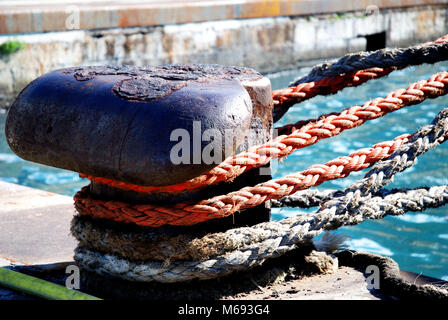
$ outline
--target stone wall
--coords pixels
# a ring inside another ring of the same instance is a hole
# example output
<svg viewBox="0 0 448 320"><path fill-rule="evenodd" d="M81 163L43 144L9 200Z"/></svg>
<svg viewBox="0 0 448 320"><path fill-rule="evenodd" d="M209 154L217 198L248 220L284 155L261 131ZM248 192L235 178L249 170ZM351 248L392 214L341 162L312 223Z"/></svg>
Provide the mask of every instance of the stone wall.
<svg viewBox="0 0 448 320"><path fill-rule="evenodd" d="M168 63L212 63L248 66L265 73L293 68L309 60L330 58L366 49L368 35L385 32L387 46L405 46L434 39L448 32L448 9L445 5L383 10L367 17L364 12L340 14L217 21L147 27L123 28L100 30L81 30L15 35L0 35L0 44L10 39L15 39L26 44L24 49L10 55L0 55L0 106L7 107L9 101L25 86L35 78L51 70L68 66L85 65L114 64L154 65Z"/></svg>

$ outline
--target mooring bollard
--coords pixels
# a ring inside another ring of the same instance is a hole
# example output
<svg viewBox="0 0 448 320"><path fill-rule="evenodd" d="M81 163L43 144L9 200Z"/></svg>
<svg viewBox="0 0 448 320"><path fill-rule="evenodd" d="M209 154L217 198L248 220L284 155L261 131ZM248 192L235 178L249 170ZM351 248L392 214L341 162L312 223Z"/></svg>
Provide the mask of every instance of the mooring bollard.
<svg viewBox="0 0 448 320"><path fill-rule="evenodd" d="M44 75L30 83L19 95L9 111L6 124L6 136L11 149L24 159L122 183L143 186L169 186L184 182L209 171L229 156L269 140L272 135L272 97L270 81L252 69L214 65L167 65L156 67L82 67L57 70ZM145 228L77 215L72 222L72 233L80 242L81 246L135 260L144 259L166 259L173 253L165 252L167 237L191 239L209 232L254 224L269 220L270 210L266 205L260 205L241 214L188 226L166 226L158 228ZM252 170L240 176L231 183L225 182L191 191L168 193L144 193L125 189L95 181L89 185L89 192L99 199L124 201L132 203L174 203L190 200L204 199L271 179L269 166L264 166L262 175L259 170Z"/></svg>
<svg viewBox="0 0 448 320"><path fill-rule="evenodd" d="M18 97L11 109L6 128L7 138L12 150L24 159L52 166L135 184L157 186L175 184L192 178L213 168L216 163L206 163L201 156L201 152L210 142L215 150L223 149L217 141L207 142L202 140L202 133L209 129L214 129L222 133L226 130L232 130L238 147L250 128L252 113L252 106L249 95L238 80L255 80L259 74L233 68L203 67L177 67L166 68L125 68L97 67L59 70L47 74L32 82ZM191 139L188 144L189 154L183 163L175 163L170 159L171 151L177 142L171 141L171 135L179 129L186 129Z"/></svg>

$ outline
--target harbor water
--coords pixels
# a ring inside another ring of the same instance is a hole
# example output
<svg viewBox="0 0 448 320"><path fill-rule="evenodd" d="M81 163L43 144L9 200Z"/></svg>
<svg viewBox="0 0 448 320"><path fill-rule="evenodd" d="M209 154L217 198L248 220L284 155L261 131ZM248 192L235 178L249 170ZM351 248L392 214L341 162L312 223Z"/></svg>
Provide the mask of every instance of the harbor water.
<svg viewBox="0 0 448 320"><path fill-rule="evenodd" d="M348 236L347 245L352 249L376 253L393 258L402 269L442 279L448 280L448 206L421 212L411 212L401 216L387 217L381 220L364 222L359 225L340 228L336 232ZM274 178L305 169L310 165L324 163L338 156L346 155L358 149L370 146L378 142L390 140L399 135L414 132L423 125L428 124L441 109L448 106L448 95L432 100L428 100L418 105L407 107L375 120L366 123L360 127L348 130L333 138L321 140L317 144L297 151L281 162L274 171ZM373 98L386 96L389 92L399 88L405 88L412 82L428 78L436 72L448 70L448 62L414 67L391 73L388 77L372 81L356 88L347 88L338 94L325 97L316 97L294 106L276 125L277 126L317 117L325 113L335 112L354 105L360 105ZM71 196L89 181L79 178L77 173L53 168L25 161L13 154L7 145L4 135L6 112L0 110L0 179L6 181ZM448 184L448 144L443 144L423 155L415 166L397 175L394 182L387 188L407 187L407 188ZM267 75L271 80L273 89L284 88L296 78L309 73L309 68ZM367 169L353 174L346 178L327 182L317 188L343 189L364 175ZM308 210L293 208L275 209L272 213L272 218L278 220L286 217L316 210L316 208Z"/></svg>

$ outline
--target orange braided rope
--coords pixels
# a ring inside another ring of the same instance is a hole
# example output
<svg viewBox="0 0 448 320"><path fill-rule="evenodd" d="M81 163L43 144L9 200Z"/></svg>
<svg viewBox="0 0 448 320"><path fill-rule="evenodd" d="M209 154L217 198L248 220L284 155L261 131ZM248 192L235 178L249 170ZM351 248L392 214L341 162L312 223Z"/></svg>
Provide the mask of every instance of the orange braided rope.
<svg viewBox="0 0 448 320"><path fill-rule="evenodd" d="M159 227L165 225L177 225L188 226L212 219L226 217L237 211L254 207L272 199L278 199L304 189L319 185L325 181L346 177L352 172L367 168L379 161L388 157L411 138L409 134L400 136L391 141L379 143L370 148L361 149L347 156L339 157L323 165L314 165L303 171L256 185L252 187L245 187L237 191L195 203L182 202L171 206L165 206L154 204L131 204L118 201L111 201L95 199L90 196L86 186L75 195L75 207L80 214L105 219L113 220L118 222L131 223L147 227Z"/></svg>
<svg viewBox="0 0 448 320"><path fill-rule="evenodd" d="M318 95L326 95L335 93L347 87L351 87L358 86L372 79L376 79L387 75L398 68L391 67L389 68L371 68L359 71L349 74L343 74L337 77L331 77L320 80L314 82L302 83L296 86L282 89L274 90L272 94L275 108L286 103L295 104Z"/></svg>
<svg viewBox="0 0 448 320"><path fill-rule="evenodd" d="M412 84L406 89L400 89L390 93L385 98L377 98L366 103L362 106L355 106L348 108L337 114L322 115L317 121L306 121L306 125L300 125L303 121L297 124L287 126L289 134L280 136L264 144L250 148L246 151L228 158L223 162L208 172L188 181L175 185L158 187L133 185L114 180L82 174L79 176L88 178L92 181L108 185L117 188L145 193L160 193L165 192L174 193L197 189L224 181L230 181L248 170L263 166L273 159L278 158L284 158L296 150L305 147L315 144L319 140L335 136L346 130L359 126L369 120L375 119L407 106L419 103L428 98L434 98L446 94L448 90L448 72L441 72L432 76L427 80L423 80Z"/></svg>

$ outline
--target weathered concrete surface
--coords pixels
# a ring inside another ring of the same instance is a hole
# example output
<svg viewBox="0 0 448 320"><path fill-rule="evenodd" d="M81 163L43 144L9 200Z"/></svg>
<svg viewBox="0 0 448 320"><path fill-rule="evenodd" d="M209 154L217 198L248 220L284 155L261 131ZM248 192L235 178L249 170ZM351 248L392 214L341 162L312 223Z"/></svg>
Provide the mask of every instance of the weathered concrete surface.
<svg viewBox="0 0 448 320"><path fill-rule="evenodd" d="M51 264L69 261L73 261L73 251L76 246L76 242L69 232L71 220L75 212L72 198L43 191L0 181L0 266L7 266L12 264L39 265Z"/></svg>
<svg viewBox="0 0 448 320"><path fill-rule="evenodd" d="M0 14L0 33L17 33L40 32L67 30L72 24L76 24L79 19L79 29L92 29L160 25L219 20L302 15L357 11L375 7L381 9L414 6L448 4L448 0L375 0L361 1L339 0L251 0L239 1L217 0L212 1L200 0L176 0L172 1L150 0L117 1L97 0L88 2L84 0L64 1L47 0L41 1L37 4L25 0L2 2ZM72 17L73 13L80 17Z"/></svg>
<svg viewBox="0 0 448 320"><path fill-rule="evenodd" d="M364 10L353 13L260 18L253 19L227 20L139 27L115 28L99 30L81 30L28 34L0 35L0 44L13 38L26 44L25 49L9 55L0 55L0 106L7 107L7 103L28 83L39 76L52 70L68 66L113 64L154 65L169 63L215 63L225 65L248 66L262 72L271 72L293 68L305 61L338 57L347 53L366 49L367 40L365 36L385 32L387 46L406 46L435 39L448 32L448 5L379 10L376 14L367 17ZM354 6L359 1L351 1Z"/></svg>
<svg viewBox="0 0 448 320"><path fill-rule="evenodd" d="M348 267L343 266L331 273L327 274L310 276L269 286L265 288L261 287L255 290L237 295L233 297L226 298L226 300L242 299L253 300L279 299L284 300L380 300L384 298L378 290L369 290L367 287L366 277L361 271Z"/></svg>

